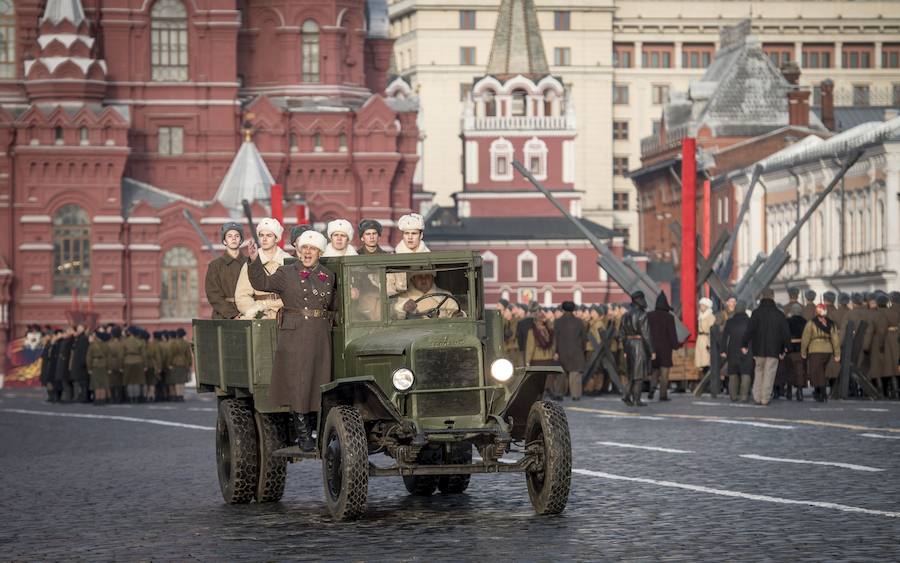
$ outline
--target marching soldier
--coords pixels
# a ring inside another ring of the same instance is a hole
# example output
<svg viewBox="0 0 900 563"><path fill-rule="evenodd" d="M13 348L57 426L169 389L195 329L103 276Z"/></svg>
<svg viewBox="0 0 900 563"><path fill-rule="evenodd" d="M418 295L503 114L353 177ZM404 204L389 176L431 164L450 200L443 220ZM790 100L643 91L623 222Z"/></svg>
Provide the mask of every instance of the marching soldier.
<svg viewBox="0 0 900 563"><path fill-rule="evenodd" d="M371 219L364 219L358 224L359 233L362 244L357 251L359 255L387 253L381 247L379 243L382 232L382 225L378 221Z"/></svg>
<svg viewBox="0 0 900 563"><path fill-rule="evenodd" d="M412 213L407 215L402 216L398 222L398 227L402 234L402 239L395 248L395 253L416 253L429 252L428 248L423 241L423 237L425 225L423 216L416 213Z"/></svg>
<svg viewBox="0 0 900 563"><path fill-rule="evenodd" d="M806 300L803 310L802 316L808 321L809 321L816 317L816 306L815 301L817 293L813 290L810 289L805 292L804 296Z"/></svg>
<svg viewBox="0 0 900 563"><path fill-rule="evenodd" d="M237 319L241 314L235 303L235 292L242 268L247 259L241 254L239 249L244 237L242 228L238 223L230 222L223 225L221 229L221 237L225 252L219 257L211 261L208 266L205 281L205 290L207 299L213 310L213 319Z"/></svg>
<svg viewBox="0 0 900 563"><path fill-rule="evenodd" d="M138 337L139 331L138 327L130 326L127 331L127 335L122 345L124 351L123 368L123 382L126 388L126 392L130 403L137 403L143 396L143 388L146 384L145 365L145 342Z"/></svg>
<svg viewBox="0 0 900 563"><path fill-rule="evenodd" d="M328 223L327 228L327 233L329 241L323 257L344 256L352 256L357 255L357 251L350 243L353 238L353 228L349 221L342 219L336 219Z"/></svg>
<svg viewBox="0 0 900 563"><path fill-rule="evenodd" d="M278 311L283 307L281 299L274 293L257 291L250 283L248 275L248 263L243 263L235 291L235 299L237 307L240 311L242 319L255 319L260 318L275 319ZM264 218L258 223L256 230L260 245L258 250L260 258L266 272L271 276L291 256L277 245L283 234L283 226L276 220L272 218Z"/></svg>
<svg viewBox="0 0 900 563"><path fill-rule="evenodd" d="M190 369L192 365L192 356L190 343L185 339L186 333L183 328L178 328L175 332L174 338L170 339L166 356L167 366L166 382L168 389L170 400L183 402L184 385L190 380Z"/></svg>
<svg viewBox="0 0 900 563"><path fill-rule="evenodd" d="M108 365L110 381L110 387L113 401L117 403L124 402L123 376L122 371L124 364L124 350L121 339L122 333L122 328L114 324L110 330L110 338L107 344L108 356Z"/></svg>
<svg viewBox="0 0 900 563"><path fill-rule="evenodd" d="M90 380L91 388L94 393L94 405L106 405L109 401L109 390L110 384L108 364L109 362L109 349L107 343L111 337L107 332L96 331L89 344L87 355L87 364L90 375Z"/></svg>

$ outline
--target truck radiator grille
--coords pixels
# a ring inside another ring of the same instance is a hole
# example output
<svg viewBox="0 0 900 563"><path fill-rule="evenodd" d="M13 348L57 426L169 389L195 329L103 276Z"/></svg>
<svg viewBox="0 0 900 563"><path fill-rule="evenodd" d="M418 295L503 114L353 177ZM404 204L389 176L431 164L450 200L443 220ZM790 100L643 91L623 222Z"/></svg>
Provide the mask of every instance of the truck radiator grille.
<svg viewBox="0 0 900 563"><path fill-rule="evenodd" d="M418 351L415 359L416 389L420 391L436 389L447 389L479 386L479 356L476 348L453 348L451 349L427 349ZM481 391L462 391L460 392L416 394L419 416L429 417L478 414L481 410Z"/></svg>

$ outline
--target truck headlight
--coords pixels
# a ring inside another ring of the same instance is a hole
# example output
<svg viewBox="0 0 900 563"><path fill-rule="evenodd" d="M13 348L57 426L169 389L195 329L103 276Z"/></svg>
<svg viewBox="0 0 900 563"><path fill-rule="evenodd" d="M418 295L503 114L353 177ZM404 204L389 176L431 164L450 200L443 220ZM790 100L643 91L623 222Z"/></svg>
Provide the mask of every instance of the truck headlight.
<svg viewBox="0 0 900 563"><path fill-rule="evenodd" d="M399 368L392 373L392 383L396 390L401 392L409 390L412 386L415 380L413 372L407 368Z"/></svg>
<svg viewBox="0 0 900 563"><path fill-rule="evenodd" d="M500 382L506 382L511 378L514 372L514 366L510 361L504 358L501 358L496 360L491 364L490 371L492 377Z"/></svg>

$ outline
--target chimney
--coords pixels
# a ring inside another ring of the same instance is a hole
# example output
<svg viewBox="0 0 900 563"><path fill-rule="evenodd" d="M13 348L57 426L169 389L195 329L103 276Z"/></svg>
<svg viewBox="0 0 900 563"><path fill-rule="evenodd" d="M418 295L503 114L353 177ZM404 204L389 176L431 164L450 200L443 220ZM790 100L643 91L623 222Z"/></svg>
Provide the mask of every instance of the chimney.
<svg viewBox="0 0 900 563"><path fill-rule="evenodd" d="M834 100L834 84L832 80L826 79L820 83L821 101L821 120L828 131L835 131Z"/></svg>
<svg viewBox="0 0 900 563"><path fill-rule="evenodd" d="M798 84L800 75L800 69L796 62L791 61L781 67L781 71L787 81L791 85L787 95L788 99L789 125L801 127L809 127L809 100L810 92L805 90L801 90Z"/></svg>

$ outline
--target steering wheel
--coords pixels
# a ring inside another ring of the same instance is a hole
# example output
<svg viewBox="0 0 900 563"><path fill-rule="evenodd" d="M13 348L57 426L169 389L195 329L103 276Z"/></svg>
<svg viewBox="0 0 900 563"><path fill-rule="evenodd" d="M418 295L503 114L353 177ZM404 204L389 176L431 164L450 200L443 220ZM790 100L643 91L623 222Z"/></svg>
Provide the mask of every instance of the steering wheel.
<svg viewBox="0 0 900 563"><path fill-rule="evenodd" d="M426 299L434 297L441 297L438 303L433 307L424 312L418 313L420 312L407 313L407 318L423 318L421 317L434 318L435 313L438 313L444 303L451 299L455 302L459 311L463 311L461 305L457 299L452 294L446 293L431 293L419 297L414 300L418 308L419 303Z"/></svg>

